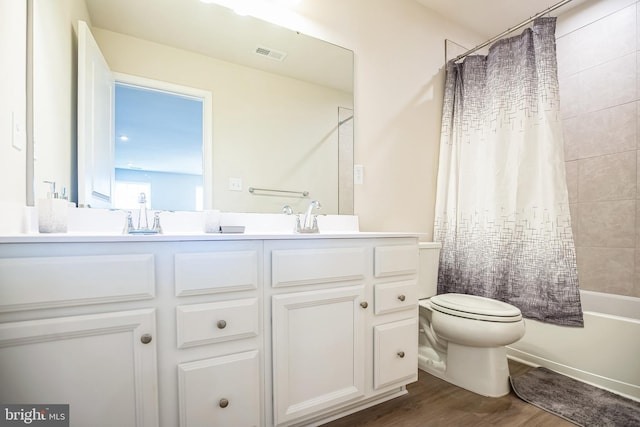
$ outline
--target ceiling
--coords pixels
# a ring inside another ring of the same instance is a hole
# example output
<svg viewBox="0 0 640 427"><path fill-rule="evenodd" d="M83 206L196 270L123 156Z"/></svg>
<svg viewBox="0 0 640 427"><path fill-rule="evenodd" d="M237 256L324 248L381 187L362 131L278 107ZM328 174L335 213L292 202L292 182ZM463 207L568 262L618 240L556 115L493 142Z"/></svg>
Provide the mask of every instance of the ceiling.
<svg viewBox="0 0 640 427"><path fill-rule="evenodd" d="M335 46L248 16L240 16L228 8L215 4L205 4L198 0L86 0L93 26L184 49L269 71L287 74L294 77L351 92L353 79L340 80L338 73L332 73L324 65L330 63L333 69L352 66L352 53L345 49L343 53L336 56ZM415 0L420 4L487 39L492 37L559 2L555 0ZM261 46L287 53L286 61L279 62L256 55L255 48ZM554 16L580 4L586 0L574 0L554 12ZM310 48L308 38L315 44ZM251 32L245 31L250 26ZM315 54L308 55L309 50Z"/></svg>
<svg viewBox="0 0 640 427"><path fill-rule="evenodd" d="M458 24L473 31L484 38L488 39L499 34L559 2L561 0L415 0L419 3ZM576 6L586 0L573 0L550 14L556 16Z"/></svg>

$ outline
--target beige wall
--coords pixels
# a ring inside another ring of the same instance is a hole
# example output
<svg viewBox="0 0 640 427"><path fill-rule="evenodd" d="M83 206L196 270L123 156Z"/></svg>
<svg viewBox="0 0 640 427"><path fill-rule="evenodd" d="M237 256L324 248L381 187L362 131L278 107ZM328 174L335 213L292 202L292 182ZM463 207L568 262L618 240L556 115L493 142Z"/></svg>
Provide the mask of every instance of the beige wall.
<svg viewBox="0 0 640 427"><path fill-rule="evenodd" d="M638 63L639 35L638 4L632 1L609 1L605 9L602 4L592 1L575 12L560 19L557 44L567 176L574 236L576 242L580 285L581 289L640 297L640 218L638 160L640 156L638 128L639 124Z"/></svg>
<svg viewBox="0 0 640 427"><path fill-rule="evenodd" d="M0 223L0 232L20 229L20 215L21 209L26 203L26 93L26 2L17 2L13 0L0 0L0 77L0 91L2 95L0 99L0 176L0 209L2 213Z"/></svg>
<svg viewBox="0 0 640 427"><path fill-rule="evenodd" d="M355 213L359 215L361 230L408 231L423 233L423 239L432 240L442 97L444 80L444 39L448 38L464 45L473 46L482 40L432 12L414 0L324 0L320 2L302 2L301 11L309 21L303 31L351 49L355 51L355 163L364 165L364 185L355 185Z"/></svg>
<svg viewBox="0 0 640 427"><path fill-rule="evenodd" d="M77 66L77 20L88 20L88 14L83 0L34 0L34 77L34 131L33 135L35 156L34 169L34 183L36 200L46 196L49 186L42 181L52 181L57 183L57 189L60 193L64 187L69 191L76 188L76 142Z"/></svg>

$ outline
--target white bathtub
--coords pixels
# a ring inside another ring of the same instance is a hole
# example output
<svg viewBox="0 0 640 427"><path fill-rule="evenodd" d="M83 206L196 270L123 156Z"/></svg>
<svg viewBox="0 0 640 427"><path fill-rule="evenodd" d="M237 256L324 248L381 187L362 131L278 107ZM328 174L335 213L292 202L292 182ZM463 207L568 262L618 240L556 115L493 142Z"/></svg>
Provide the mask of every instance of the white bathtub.
<svg viewBox="0 0 640 427"><path fill-rule="evenodd" d="M543 366L566 375L628 397L640 402L640 298L627 297L581 290L581 296L584 314L585 328L561 327L527 319L525 336L521 340L507 348L508 357L535 366Z"/></svg>

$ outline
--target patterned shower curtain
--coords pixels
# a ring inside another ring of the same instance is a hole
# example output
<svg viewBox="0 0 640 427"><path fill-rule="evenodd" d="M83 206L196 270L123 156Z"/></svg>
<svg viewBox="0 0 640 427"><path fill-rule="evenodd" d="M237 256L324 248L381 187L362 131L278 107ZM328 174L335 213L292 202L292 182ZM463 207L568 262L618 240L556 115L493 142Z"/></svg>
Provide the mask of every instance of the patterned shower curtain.
<svg viewBox="0 0 640 427"><path fill-rule="evenodd" d="M578 284L575 249L571 230L560 118L555 41L555 18L540 18L520 35L498 41L491 47L487 56L471 55L461 63L448 62L443 112L436 207L435 239L442 242L437 293L455 292L484 296L507 302L519 308L525 317L566 326L583 326Z"/></svg>

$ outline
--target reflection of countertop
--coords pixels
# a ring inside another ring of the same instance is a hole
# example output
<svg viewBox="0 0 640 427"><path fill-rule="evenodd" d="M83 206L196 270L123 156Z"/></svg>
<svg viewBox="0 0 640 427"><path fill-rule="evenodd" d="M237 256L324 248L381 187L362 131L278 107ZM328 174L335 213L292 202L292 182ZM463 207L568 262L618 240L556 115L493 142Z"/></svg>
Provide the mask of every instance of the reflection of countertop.
<svg viewBox="0 0 640 427"><path fill-rule="evenodd" d="M81 238L80 241L90 241L87 236L116 239L124 238L128 241L139 238L143 241L151 240L185 240L182 236L188 236L186 240L230 240L247 239L246 235L271 236L278 235L295 236L296 221L298 215L222 212L212 211L198 212L176 211L157 211L164 236L125 236L121 234L127 223L127 212L117 210L68 208L67 233L60 234L68 239ZM330 234L359 233L359 218L354 215L329 215L317 214L317 223L321 234ZM50 240L55 238L38 233L38 213L35 207L24 208L23 225L21 229L5 228L0 232L0 239L4 236L39 236ZM236 227L241 226L244 230L243 237L238 237L239 233L229 237L231 233L220 236L215 233L204 233L205 229L214 228L219 226ZM147 217L150 226L153 222L156 211L149 211ZM137 225L137 212L132 212L133 223ZM52 232L52 236L59 236ZM302 214L299 219L303 221Z"/></svg>
<svg viewBox="0 0 640 427"><path fill-rule="evenodd" d="M288 239L299 240L361 238L418 237L417 233L387 232L362 232L322 233L305 234L289 233L231 233L227 234L217 233L170 234L152 235L135 235L87 233L17 234L0 236L0 244L9 243L79 243L122 242L165 242L188 241L216 241L239 240L284 240Z"/></svg>

